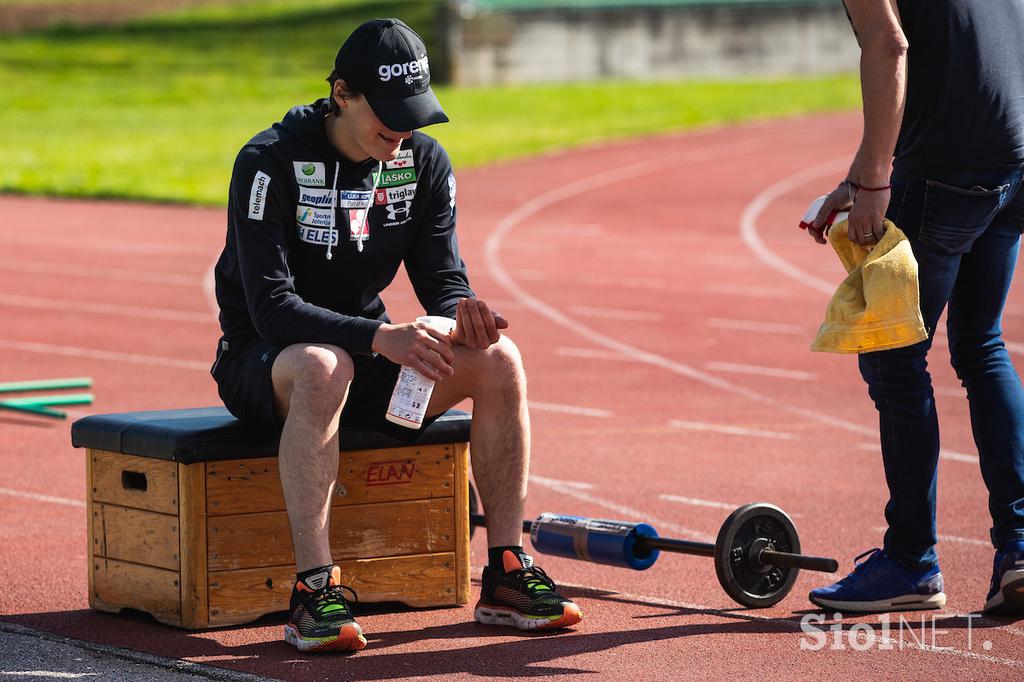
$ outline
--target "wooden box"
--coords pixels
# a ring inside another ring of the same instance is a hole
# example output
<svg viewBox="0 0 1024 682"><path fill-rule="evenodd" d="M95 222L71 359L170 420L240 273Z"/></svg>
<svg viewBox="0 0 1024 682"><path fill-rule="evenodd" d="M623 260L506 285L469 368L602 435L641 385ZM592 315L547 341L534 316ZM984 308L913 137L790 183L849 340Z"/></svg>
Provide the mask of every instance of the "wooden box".
<svg viewBox="0 0 1024 682"><path fill-rule="evenodd" d="M271 612L287 610L295 572L293 551L275 457L223 458L186 462L88 447L89 604L97 610L116 611L126 607L150 613L160 622L192 629L245 623ZM330 539L333 559L342 568L342 582L357 591L360 602L398 601L416 607L466 604L469 599L468 447L467 441L342 451L332 509ZM91 440L80 427L73 437L77 446Z"/></svg>

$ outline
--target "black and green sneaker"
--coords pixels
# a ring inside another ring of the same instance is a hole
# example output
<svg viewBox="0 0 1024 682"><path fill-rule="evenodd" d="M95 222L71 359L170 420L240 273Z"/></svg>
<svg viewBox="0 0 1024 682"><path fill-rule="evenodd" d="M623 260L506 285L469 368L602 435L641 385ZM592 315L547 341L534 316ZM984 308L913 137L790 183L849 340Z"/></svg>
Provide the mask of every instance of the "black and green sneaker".
<svg viewBox="0 0 1024 682"><path fill-rule="evenodd" d="M341 574L339 567L333 566L329 574L325 571L296 582L291 598L290 617L284 631L285 641L304 652L319 653L338 651L355 651L364 648L367 643L360 626L355 621L343 592L347 590L356 598L355 591L340 585Z"/></svg>
<svg viewBox="0 0 1024 682"><path fill-rule="evenodd" d="M548 629L569 627L582 621L582 612L578 605L557 593L556 585L541 568L533 565L532 557L506 550L502 556L504 570L485 566L483 573L481 594L473 615L477 621L484 624L513 626L521 630Z"/></svg>

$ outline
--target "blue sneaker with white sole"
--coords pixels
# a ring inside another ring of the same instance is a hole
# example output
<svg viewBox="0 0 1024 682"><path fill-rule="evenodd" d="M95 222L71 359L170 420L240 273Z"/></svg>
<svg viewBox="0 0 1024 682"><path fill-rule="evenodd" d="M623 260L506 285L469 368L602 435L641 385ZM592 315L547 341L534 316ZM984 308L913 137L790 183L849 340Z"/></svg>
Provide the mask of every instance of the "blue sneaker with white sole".
<svg viewBox="0 0 1024 682"><path fill-rule="evenodd" d="M856 557L854 571L833 585L812 590L809 595L810 601L821 607L842 612L878 613L892 611L938 609L945 605L946 599L943 589L943 578L938 565L922 570L909 569L891 558L882 550L875 548ZM863 557L868 557L865 561L858 563Z"/></svg>
<svg viewBox="0 0 1024 682"><path fill-rule="evenodd" d="M995 553L993 574L987 600L982 612L995 615L1024 614L1024 541L1015 541L1003 547Z"/></svg>

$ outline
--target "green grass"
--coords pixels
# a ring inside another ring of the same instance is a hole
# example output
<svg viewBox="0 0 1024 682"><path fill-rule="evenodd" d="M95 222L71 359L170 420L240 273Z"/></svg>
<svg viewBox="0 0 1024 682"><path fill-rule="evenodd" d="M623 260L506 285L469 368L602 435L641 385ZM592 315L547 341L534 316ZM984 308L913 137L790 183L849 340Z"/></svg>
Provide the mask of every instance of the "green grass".
<svg viewBox="0 0 1024 682"><path fill-rule="evenodd" d="M241 12L238 3L193 9L116 28L59 28L18 36L0 36L0 127L0 191L55 195L94 196L223 204L233 157L249 137L279 119L289 107L327 94L325 79L340 41L358 24L372 16L401 16L433 44L434 0L305 0L300 4L281 0L251 0ZM761 117L850 108L860 101L854 76L723 83L625 83L468 89L436 88L453 123L427 129L447 147L458 168L616 137L632 136Z"/></svg>

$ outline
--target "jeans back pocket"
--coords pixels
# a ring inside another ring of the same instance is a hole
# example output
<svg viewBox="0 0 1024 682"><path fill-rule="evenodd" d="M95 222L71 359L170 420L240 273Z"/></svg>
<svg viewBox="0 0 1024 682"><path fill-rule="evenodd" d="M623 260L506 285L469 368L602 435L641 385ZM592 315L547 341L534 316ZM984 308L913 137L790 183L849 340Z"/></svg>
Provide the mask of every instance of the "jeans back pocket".
<svg viewBox="0 0 1024 682"><path fill-rule="evenodd" d="M1000 209L1009 185L1002 185L990 190L976 185L967 189L927 179L923 206L920 240L923 244L945 253L960 254L969 252L975 240L983 234Z"/></svg>

